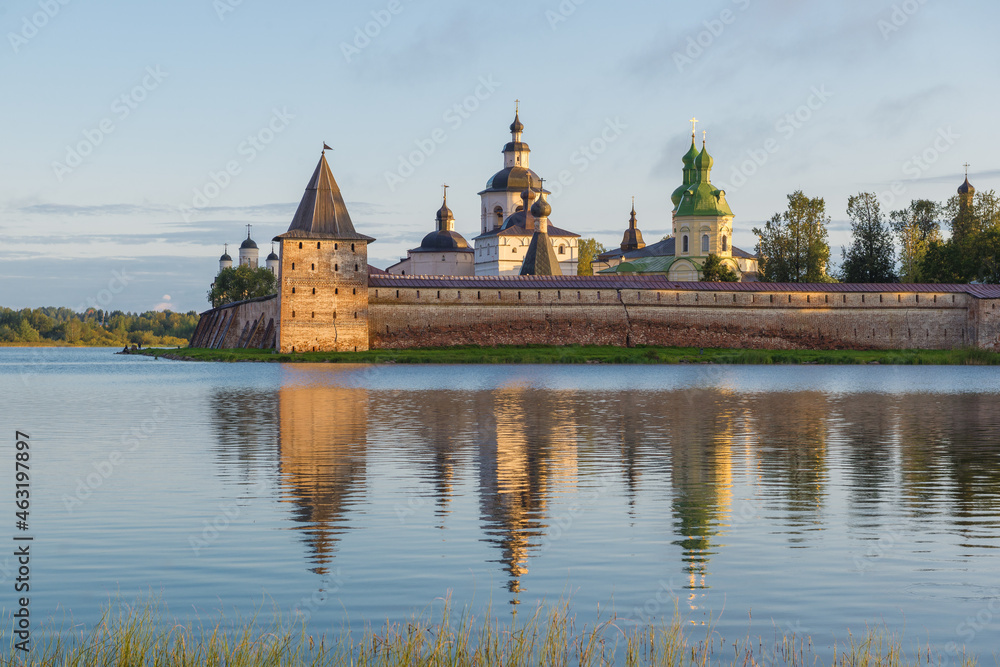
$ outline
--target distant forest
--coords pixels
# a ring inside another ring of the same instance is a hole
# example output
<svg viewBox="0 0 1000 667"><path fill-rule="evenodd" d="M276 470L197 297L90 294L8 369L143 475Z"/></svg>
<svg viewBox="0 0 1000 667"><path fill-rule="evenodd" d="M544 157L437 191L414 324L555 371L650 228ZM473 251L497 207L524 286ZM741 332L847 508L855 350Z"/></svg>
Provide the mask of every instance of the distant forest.
<svg viewBox="0 0 1000 667"><path fill-rule="evenodd" d="M187 346L200 317L194 310L187 313L161 312L130 313L119 311L89 310L84 313L77 313L67 308L52 307L16 310L0 307L0 343L79 345L84 346L123 346L135 344L146 346Z"/></svg>

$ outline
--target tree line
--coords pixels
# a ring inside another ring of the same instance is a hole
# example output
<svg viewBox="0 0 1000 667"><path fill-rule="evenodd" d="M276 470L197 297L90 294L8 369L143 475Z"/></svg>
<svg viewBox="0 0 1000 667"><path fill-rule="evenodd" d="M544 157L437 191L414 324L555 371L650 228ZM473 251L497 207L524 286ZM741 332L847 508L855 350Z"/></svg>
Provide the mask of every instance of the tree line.
<svg viewBox="0 0 1000 667"><path fill-rule="evenodd" d="M77 313L70 309L51 307L16 310L0 307L0 343L17 343L34 344L43 343L113 347L140 344L144 346L182 346L187 344L197 325L200 316L194 311L184 313L148 311L142 314L91 309L84 313Z"/></svg>
<svg viewBox="0 0 1000 667"><path fill-rule="evenodd" d="M928 200L913 200L907 208L884 213L877 193L863 192L850 197L846 211L851 225L851 241L841 252L841 263L837 271L829 272L830 249L828 239L829 216L823 198L809 198L801 190L789 195L786 211L776 214L762 227L753 229L759 240L756 248L759 258L760 280L768 282L927 283L998 283L1000 279L1000 199L993 190L974 194L969 206L963 207L958 195L941 204ZM945 240L943 230L950 232Z"/></svg>

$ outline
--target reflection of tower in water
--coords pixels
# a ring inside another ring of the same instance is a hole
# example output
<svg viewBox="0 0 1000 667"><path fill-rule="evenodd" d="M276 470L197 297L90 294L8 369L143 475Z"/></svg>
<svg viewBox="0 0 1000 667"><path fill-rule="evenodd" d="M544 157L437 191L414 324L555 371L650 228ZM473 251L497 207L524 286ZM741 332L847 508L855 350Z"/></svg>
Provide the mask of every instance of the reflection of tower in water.
<svg viewBox="0 0 1000 667"><path fill-rule="evenodd" d="M707 581L710 559L722 545L715 540L727 525L732 513L734 440L734 422L736 418L736 402L730 395L719 391L694 390L685 392L685 400L671 401L668 409L672 456L671 477L674 494L673 503L675 544L683 549L683 561L689 589L688 603L692 610L698 608L697 600L704 595L698 591L709 587Z"/></svg>
<svg viewBox="0 0 1000 667"><path fill-rule="evenodd" d="M492 395L483 395L479 421L480 503L486 541L500 547L500 561L509 575L507 589L515 595L511 603L518 604L517 594L522 591L521 578L528 573L527 563L532 550L540 547L547 528L546 511L550 496L562 487L571 487L576 484L577 466L576 436L570 398L538 391L511 388L500 390Z"/></svg>
<svg viewBox="0 0 1000 667"><path fill-rule="evenodd" d="M314 573L326 574L339 537L348 528L345 516L351 507L359 501L364 488L367 439L368 395L367 390L312 384L288 384L280 388L278 402L279 455L283 502L294 504L293 518L304 535L310 550ZM309 381L309 372L295 370L296 380Z"/></svg>

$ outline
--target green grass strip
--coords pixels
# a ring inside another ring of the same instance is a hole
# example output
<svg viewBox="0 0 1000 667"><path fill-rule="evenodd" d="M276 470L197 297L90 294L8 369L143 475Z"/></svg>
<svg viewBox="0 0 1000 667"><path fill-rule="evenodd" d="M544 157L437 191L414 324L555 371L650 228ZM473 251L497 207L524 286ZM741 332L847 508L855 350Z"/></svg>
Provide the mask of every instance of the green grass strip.
<svg viewBox="0 0 1000 667"><path fill-rule="evenodd" d="M837 365L879 364L884 365L1000 365L1000 353L973 348L950 350L760 350L710 349L640 346L629 348L610 346L565 346L533 345L497 347L462 346L443 348L394 350L373 350L365 352L311 352L284 354L269 350L214 350L187 348L175 349L145 349L140 354L190 361L219 362L414 364L644 364Z"/></svg>

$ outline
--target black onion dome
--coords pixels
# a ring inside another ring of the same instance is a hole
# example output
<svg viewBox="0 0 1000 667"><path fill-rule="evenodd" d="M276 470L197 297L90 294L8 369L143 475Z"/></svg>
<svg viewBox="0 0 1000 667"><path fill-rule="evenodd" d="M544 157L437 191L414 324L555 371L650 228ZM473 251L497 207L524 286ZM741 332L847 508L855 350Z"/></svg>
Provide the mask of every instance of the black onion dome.
<svg viewBox="0 0 1000 667"><path fill-rule="evenodd" d="M241 249L258 249L257 245L252 239L248 237L241 245Z"/></svg>
<svg viewBox="0 0 1000 667"><path fill-rule="evenodd" d="M469 247L467 242L462 235L454 231L449 231L435 231L426 235L421 242L420 249L425 250L441 251L446 250L463 250Z"/></svg>
<svg viewBox="0 0 1000 667"><path fill-rule="evenodd" d="M974 195L976 191L969 181L967 177L965 181L958 189L958 194L963 195Z"/></svg>
<svg viewBox="0 0 1000 667"><path fill-rule="evenodd" d="M523 132L524 128L523 124L519 118L519 113L516 113L515 118L513 122L510 127L510 131L513 133L518 133Z"/></svg>
<svg viewBox="0 0 1000 667"><path fill-rule="evenodd" d="M546 218L551 214L552 210L551 205L541 197L538 199L531 208L532 215L536 218Z"/></svg>
<svg viewBox="0 0 1000 667"><path fill-rule="evenodd" d="M487 183L486 191L497 191L520 192L527 189L530 184L532 189L537 191L541 189L541 181L539 176L531 170L520 166L515 166L506 168L496 173Z"/></svg>
<svg viewBox="0 0 1000 667"><path fill-rule="evenodd" d="M226 261L232 262L232 257L226 252L221 256L219 262Z"/></svg>
<svg viewBox="0 0 1000 667"><path fill-rule="evenodd" d="M454 220L454 215L452 211L448 208L446 202L445 202L439 210L436 215L436 220L440 223Z"/></svg>
<svg viewBox="0 0 1000 667"><path fill-rule="evenodd" d="M278 261L279 259L278 255L274 252L272 251L268 256L265 261Z"/></svg>

